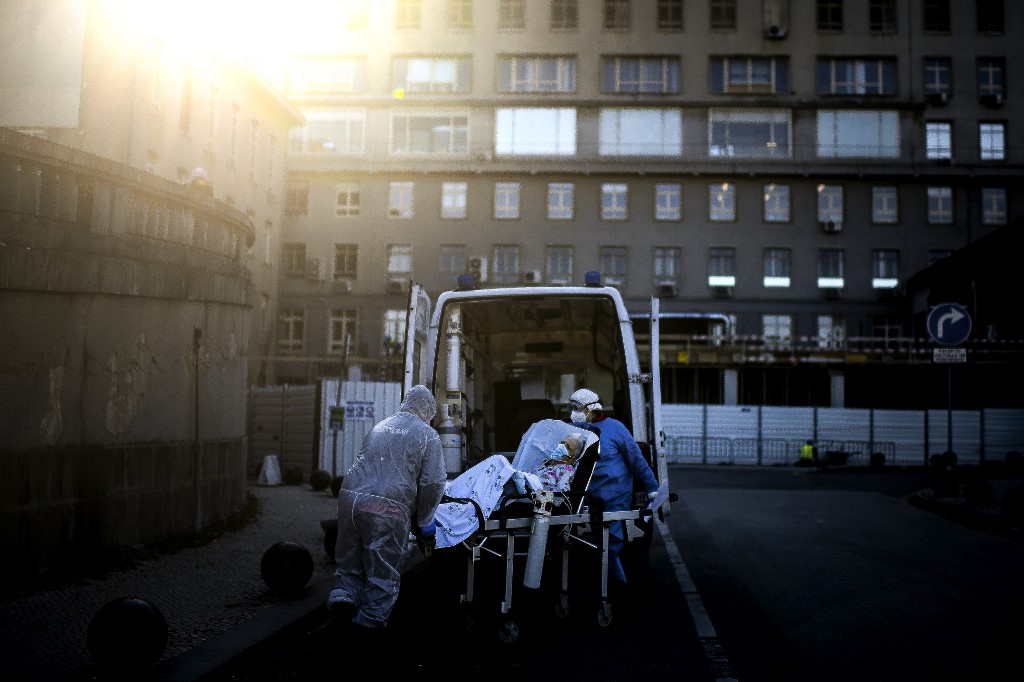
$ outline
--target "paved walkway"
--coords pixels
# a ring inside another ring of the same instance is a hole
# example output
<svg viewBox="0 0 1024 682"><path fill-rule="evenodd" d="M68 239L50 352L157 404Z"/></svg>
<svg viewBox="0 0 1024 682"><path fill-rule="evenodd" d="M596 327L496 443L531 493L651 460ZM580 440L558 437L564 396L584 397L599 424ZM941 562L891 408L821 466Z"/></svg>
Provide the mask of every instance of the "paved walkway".
<svg viewBox="0 0 1024 682"><path fill-rule="evenodd" d="M329 490L315 492L307 482L301 486L249 487L259 502L259 516L239 530L226 532L207 544L139 561L132 567L58 589L41 591L0 604L0 669L9 670L3 676L8 680L56 681L96 679L96 666L86 644L89 623L104 604L124 596L146 599L160 610L168 624L169 641L149 680L194 680L293 621L323 605L333 576L333 564L326 555L320 521L336 516L336 499ZM306 546L314 560L314 572L302 595L283 597L271 591L261 577L260 562L267 548L284 539Z"/></svg>

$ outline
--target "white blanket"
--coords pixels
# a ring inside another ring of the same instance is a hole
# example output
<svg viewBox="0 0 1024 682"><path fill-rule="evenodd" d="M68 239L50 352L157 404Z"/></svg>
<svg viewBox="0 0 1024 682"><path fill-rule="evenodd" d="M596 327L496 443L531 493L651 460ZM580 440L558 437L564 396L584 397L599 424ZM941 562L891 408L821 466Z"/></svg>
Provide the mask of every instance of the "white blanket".
<svg viewBox="0 0 1024 682"><path fill-rule="evenodd" d="M486 520L500 501L505 485L516 471L504 455L492 455L461 474L454 480L446 484L445 493L452 498L467 498L475 500L479 505ZM477 530L479 524L475 509L471 504L448 502L442 502L434 515L437 523L436 548L443 548L455 545L468 537Z"/></svg>

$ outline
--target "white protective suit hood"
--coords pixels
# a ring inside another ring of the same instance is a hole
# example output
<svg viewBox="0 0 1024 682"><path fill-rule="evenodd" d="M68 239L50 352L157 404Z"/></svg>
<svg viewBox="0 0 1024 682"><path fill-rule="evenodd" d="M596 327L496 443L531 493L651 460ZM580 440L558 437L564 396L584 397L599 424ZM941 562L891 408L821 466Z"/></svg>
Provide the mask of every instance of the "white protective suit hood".
<svg viewBox="0 0 1024 682"><path fill-rule="evenodd" d="M434 397L430 390L422 385L414 385L409 391L403 399L399 410L411 413L419 418L424 422L429 424L436 414L436 402Z"/></svg>

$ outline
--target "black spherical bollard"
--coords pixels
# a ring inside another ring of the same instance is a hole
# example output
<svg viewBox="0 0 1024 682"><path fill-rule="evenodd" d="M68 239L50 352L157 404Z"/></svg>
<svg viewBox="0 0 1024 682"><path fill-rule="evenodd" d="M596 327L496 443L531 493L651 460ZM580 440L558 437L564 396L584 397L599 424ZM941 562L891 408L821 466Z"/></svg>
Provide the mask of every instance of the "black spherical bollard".
<svg viewBox="0 0 1024 682"><path fill-rule="evenodd" d="M331 477L330 473L322 469L318 469L311 474L310 481L313 491L323 491L327 489L331 482Z"/></svg>
<svg viewBox="0 0 1024 682"><path fill-rule="evenodd" d="M333 478L330 485L331 491L334 497L337 497L340 491L341 487L343 483L344 477L339 475Z"/></svg>
<svg viewBox="0 0 1024 682"><path fill-rule="evenodd" d="M264 581L271 590L280 594L291 595L302 593L313 573L314 563L310 552L300 544L288 541L283 541L275 544L266 550L260 564L261 575Z"/></svg>
<svg viewBox="0 0 1024 682"><path fill-rule="evenodd" d="M164 617L157 607L144 599L124 597L107 603L97 611L89 625L87 632L87 648L99 667L106 670L119 671L123 673L141 671L154 665L160 658L168 642L168 627Z"/></svg>

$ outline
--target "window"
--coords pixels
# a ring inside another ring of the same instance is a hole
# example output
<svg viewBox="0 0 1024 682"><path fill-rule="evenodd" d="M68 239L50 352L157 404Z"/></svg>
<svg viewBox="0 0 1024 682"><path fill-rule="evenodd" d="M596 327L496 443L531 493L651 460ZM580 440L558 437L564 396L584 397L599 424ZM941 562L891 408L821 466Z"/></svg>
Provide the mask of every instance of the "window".
<svg viewBox="0 0 1024 682"><path fill-rule="evenodd" d="M787 248L766 248L764 252L763 269L763 287L768 288L787 288L791 286L790 273L791 250Z"/></svg>
<svg viewBox="0 0 1024 682"><path fill-rule="evenodd" d="M898 221L898 190L896 186L872 186L872 224L896 224Z"/></svg>
<svg viewBox="0 0 1024 682"><path fill-rule="evenodd" d="M545 265L547 282L556 285L567 285L572 282L574 263L574 251L572 246L562 245L549 245L546 251Z"/></svg>
<svg viewBox="0 0 1024 682"><path fill-rule="evenodd" d="M953 254L953 250L943 249L928 249L928 265L929 267Z"/></svg>
<svg viewBox="0 0 1024 682"><path fill-rule="evenodd" d="M603 0L603 20L602 25L605 30L615 30L622 31L629 30L631 25L630 6L630 0Z"/></svg>
<svg viewBox="0 0 1024 682"><path fill-rule="evenodd" d="M952 94L951 79L951 60L947 57L932 57L924 59L924 91L926 95L944 95L948 96Z"/></svg>
<svg viewBox="0 0 1024 682"><path fill-rule="evenodd" d="M383 314L382 325L383 341L386 345L389 352L400 351L404 345L404 341L406 337L406 323L407 311L403 309L386 309Z"/></svg>
<svg viewBox="0 0 1024 682"><path fill-rule="evenodd" d="M709 0L709 28L712 30L736 30L736 4L735 0Z"/></svg>
<svg viewBox="0 0 1024 682"><path fill-rule="evenodd" d="M346 279L356 279L358 270L358 244L334 244L334 258L333 279L336 281Z"/></svg>
<svg viewBox="0 0 1024 682"><path fill-rule="evenodd" d="M399 219L411 219L414 215L414 183L410 182L389 182L389 191L388 218Z"/></svg>
<svg viewBox="0 0 1024 682"><path fill-rule="evenodd" d="M576 110L571 108L498 108L496 115L495 150L497 154L518 155L546 155L573 156L576 152Z"/></svg>
<svg viewBox="0 0 1024 682"><path fill-rule="evenodd" d="M421 15L421 5L420 0L396 0L395 11L395 28L400 29L416 29L420 27Z"/></svg>
<svg viewBox="0 0 1024 682"><path fill-rule="evenodd" d="M980 159L987 161L995 160L1000 161L1005 160L1005 124L1000 122L983 122L979 124L979 141Z"/></svg>
<svg viewBox="0 0 1024 682"><path fill-rule="evenodd" d="M770 183L764 185L763 206L763 220L767 223L786 223L791 220L790 207L790 185Z"/></svg>
<svg viewBox="0 0 1024 682"><path fill-rule="evenodd" d="M987 57L978 59L978 84L977 88L979 97L994 96L1002 96L1005 94L1004 89L1004 77L1005 71L1004 60L1001 58L991 58Z"/></svg>
<svg viewBox="0 0 1024 682"><path fill-rule="evenodd" d="M422 57L405 56L394 58L392 65L392 90L402 90L407 93L456 93L469 92L471 88L471 59L467 57Z"/></svg>
<svg viewBox="0 0 1024 682"><path fill-rule="evenodd" d="M898 273L899 251L894 249L875 249L872 253L872 289L895 289L899 284Z"/></svg>
<svg viewBox="0 0 1024 682"><path fill-rule="evenodd" d="M391 281L401 280L402 281L408 280L412 275L412 267L413 249L411 244L405 243L398 244L389 244L387 247L387 262L386 271L388 276Z"/></svg>
<svg viewBox="0 0 1024 682"><path fill-rule="evenodd" d="M304 215L308 215L309 193L309 186L306 180L290 179L287 186L285 198L285 214L295 216Z"/></svg>
<svg viewBox="0 0 1024 682"><path fill-rule="evenodd" d="M843 7L842 0L816 0L816 26L819 31L838 32L843 30Z"/></svg>
<svg viewBox="0 0 1024 682"><path fill-rule="evenodd" d="M448 29L471 29L473 26L473 0L447 0L447 6L446 25Z"/></svg>
<svg viewBox="0 0 1024 682"><path fill-rule="evenodd" d="M330 310L328 349L329 354L347 355L352 348L353 342L357 338L356 333L357 310L339 308Z"/></svg>
<svg viewBox="0 0 1024 682"><path fill-rule="evenodd" d="M551 30L560 31L565 31L576 30L578 25L578 0L550 0L550 6L549 25Z"/></svg>
<svg viewBox="0 0 1024 682"><path fill-rule="evenodd" d="M1000 34L1004 33L1004 4L1003 0L976 0L977 30L980 33L991 33Z"/></svg>
<svg viewBox="0 0 1024 682"><path fill-rule="evenodd" d="M869 0L869 30L873 33L879 33L892 34L897 32L896 0Z"/></svg>
<svg viewBox="0 0 1024 682"><path fill-rule="evenodd" d="M951 187L927 187L928 224L943 225L953 224L953 192Z"/></svg>
<svg viewBox="0 0 1024 682"><path fill-rule="evenodd" d="M784 57L711 57L710 62L710 89L712 93L785 93L789 91L789 60Z"/></svg>
<svg viewBox="0 0 1024 682"><path fill-rule="evenodd" d="M948 33L951 27L950 20L950 5L949 0L922 0L923 26L923 30L927 32L937 32Z"/></svg>
<svg viewBox="0 0 1024 682"><path fill-rule="evenodd" d="M603 183L601 186L601 219L609 221L620 221L627 219L628 209L628 186L624 183Z"/></svg>
<svg viewBox="0 0 1024 682"><path fill-rule="evenodd" d="M599 269L603 283L609 286L622 287L626 285L627 265L627 249L623 246L601 246L598 253Z"/></svg>
<svg viewBox="0 0 1024 682"><path fill-rule="evenodd" d="M981 221L983 225L1003 225L1007 224L1007 194L1005 188L982 188L982 217Z"/></svg>
<svg viewBox="0 0 1024 682"><path fill-rule="evenodd" d="M762 314L762 335L764 344L766 348L778 348L788 346L792 343L792 315L788 314Z"/></svg>
<svg viewBox="0 0 1024 682"><path fill-rule="evenodd" d="M735 190L735 185L728 183L713 183L709 185L709 220L713 222L732 222L736 220Z"/></svg>
<svg viewBox="0 0 1024 682"><path fill-rule="evenodd" d="M282 265L285 276L292 279L305 277L306 271L306 247L305 243L290 242L282 245Z"/></svg>
<svg viewBox="0 0 1024 682"><path fill-rule="evenodd" d="M837 58L819 58L817 66L818 79L817 84L817 93L824 94L896 95L896 60L891 58L869 58L859 59Z"/></svg>
<svg viewBox="0 0 1024 682"><path fill-rule="evenodd" d="M709 272L708 285L714 287L735 287L735 247L712 247L709 252Z"/></svg>
<svg viewBox="0 0 1024 682"><path fill-rule="evenodd" d="M572 220L574 216L574 183L548 183L547 206L547 218L550 220Z"/></svg>
<svg viewBox="0 0 1024 682"><path fill-rule="evenodd" d="M653 271L656 285L678 285L680 275L681 255L681 249L678 247L655 247L653 254Z"/></svg>
<svg viewBox="0 0 1024 682"><path fill-rule="evenodd" d="M303 127L293 128L289 136L290 152L310 154L349 154L356 155L364 153L365 112L360 109L331 109L333 110L303 111L308 123Z"/></svg>
<svg viewBox="0 0 1024 682"><path fill-rule="evenodd" d="M458 219L466 217L467 205L468 184L465 182L444 182L442 185L442 195L441 218Z"/></svg>
<svg viewBox="0 0 1024 682"><path fill-rule="evenodd" d="M358 183L341 183L336 186L336 194L335 217L355 217L360 215L360 188Z"/></svg>
<svg viewBox="0 0 1024 682"><path fill-rule="evenodd" d="M520 247L513 245L497 245L493 248L492 259L492 283L497 284L517 284L519 277L519 263Z"/></svg>
<svg viewBox="0 0 1024 682"><path fill-rule="evenodd" d="M845 284L844 277L844 267L845 253L843 249L824 248L819 250L817 271L818 275L817 284L818 289L842 288Z"/></svg>
<svg viewBox="0 0 1024 682"><path fill-rule="evenodd" d="M952 122L938 122L934 121L926 123L926 158L930 160L947 160L952 158Z"/></svg>
<svg viewBox="0 0 1024 682"><path fill-rule="evenodd" d="M825 314L817 316L817 344L819 348L830 348L835 349L842 348L844 344L846 335L846 322L844 317Z"/></svg>
<svg viewBox="0 0 1024 682"><path fill-rule="evenodd" d="M817 220L822 223L833 222L838 224L842 223L844 214L843 197L843 187L839 185L833 185L819 184L817 187Z"/></svg>
<svg viewBox="0 0 1024 682"><path fill-rule="evenodd" d="M304 321L305 311L301 308L283 308L279 318L278 351L284 354L302 353L304 337Z"/></svg>
<svg viewBox="0 0 1024 682"><path fill-rule="evenodd" d="M682 197L682 187L680 183L657 183L655 186L655 197L654 214L655 220L662 221L678 221L682 219L681 203Z"/></svg>
<svg viewBox="0 0 1024 682"><path fill-rule="evenodd" d="M518 219L520 215L520 183L516 182L499 182L495 184L494 195L494 219Z"/></svg>
<svg viewBox="0 0 1024 682"><path fill-rule="evenodd" d="M316 95L332 95L336 94L365 92L367 88L367 61L365 57L353 56L345 57L295 58L289 62L286 79L286 92L293 96Z"/></svg>
<svg viewBox="0 0 1024 682"><path fill-rule="evenodd" d="M709 113L709 144L708 153L710 157L781 158L789 158L791 154L791 116L788 110L712 109Z"/></svg>
<svg viewBox="0 0 1024 682"><path fill-rule="evenodd" d="M392 117L390 153L395 154L425 154L462 155L468 153L468 115L464 113L401 112L393 111Z"/></svg>
<svg viewBox="0 0 1024 682"><path fill-rule="evenodd" d="M181 89L179 101L179 129L182 134L188 135L190 131L193 90L193 85L194 67L190 65L184 65L182 74Z"/></svg>
<svg viewBox="0 0 1024 682"><path fill-rule="evenodd" d="M680 92L680 63L677 57L641 57L605 56L601 58L602 81L601 85L603 93L650 93L671 94Z"/></svg>
<svg viewBox="0 0 1024 682"><path fill-rule="evenodd" d="M900 154L900 140L899 117L897 111L847 110L818 110L817 115L817 154L819 158L898 158Z"/></svg>
<svg viewBox="0 0 1024 682"><path fill-rule="evenodd" d="M576 58L571 56L505 55L497 58L498 81L497 92L554 92L569 93L576 92L577 87L576 76Z"/></svg>
<svg viewBox="0 0 1024 682"><path fill-rule="evenodd" d="M658 30L663 31L682 31L684 27L683 16L683 0L657 0L656 11L656 25Z"/></svg>
<svg viewBox="0 0 1024 682"><path fill-rule="evenodd" d="M467 273L467 265L464 244L442 244L439 248L438 273L442 282L452 285L456 283L459 276Z"/></svg>
<svg viewBox="0 0 1024 682"><path fill-rule="evenodd" d="M499 30L510 31L519 31L524 30L526 25L525 10L525 4L524 0L499 0L498 5L498 21L497 26Z"/></svg>
<svg viewBox="0 0 1024 682"><path fill-rule="evenodd" d="M600 112L599 152L602 156L615 155L640 156L679 156L682 152L682 136L681 115L678 109L603 108Z"/></svg>

